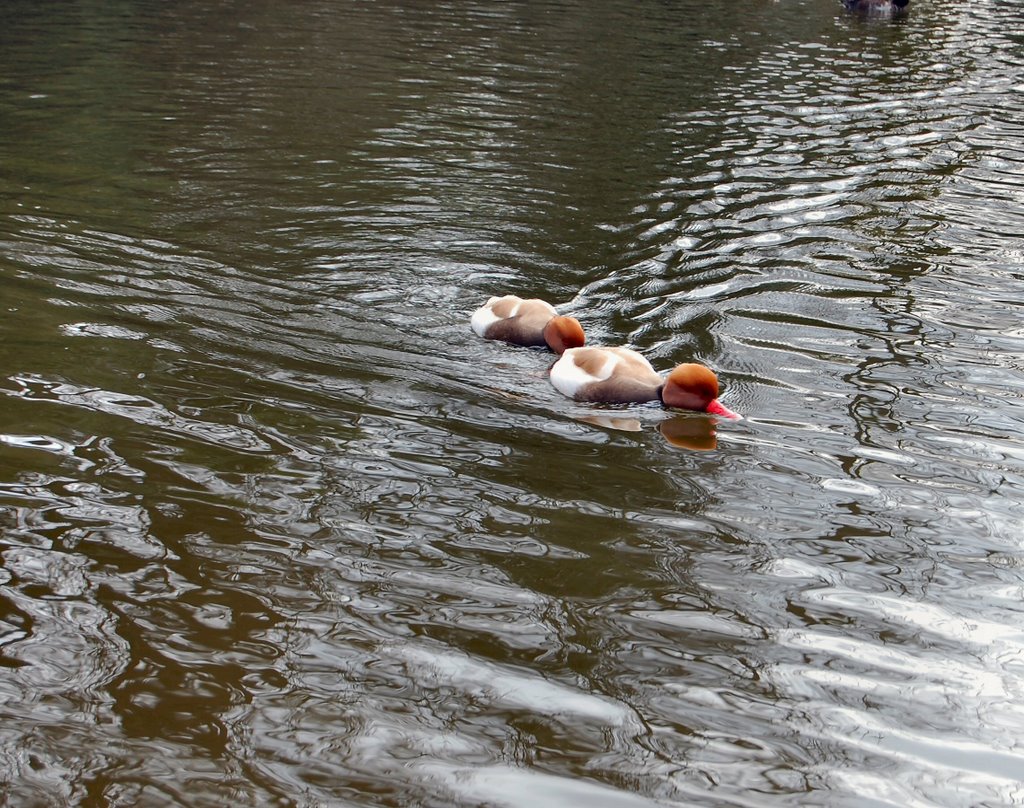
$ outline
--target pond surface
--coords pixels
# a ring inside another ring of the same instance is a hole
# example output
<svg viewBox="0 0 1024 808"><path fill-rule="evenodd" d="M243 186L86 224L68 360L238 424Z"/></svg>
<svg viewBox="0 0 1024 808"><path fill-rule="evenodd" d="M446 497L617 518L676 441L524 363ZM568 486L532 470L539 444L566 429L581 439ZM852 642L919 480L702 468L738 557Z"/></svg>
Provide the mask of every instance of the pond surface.
<svg viewBox="0 0 1024 808"><path fill-rule="evenodd" d="M276 2L7 2L0 11L0 774L8 806L807 806L1001 806L1024 803L1024 10L1017 0L915 1L905 17L855 17L831 0L731 0L406 3L371 0ZM478 340L468 317L491 294L542 296L582 321L592 342L634 346L661 368L698 360L719 370L725 403L747 418L727 423L648 406L600 407L565 400L545 380L550 354Z"/></svg>

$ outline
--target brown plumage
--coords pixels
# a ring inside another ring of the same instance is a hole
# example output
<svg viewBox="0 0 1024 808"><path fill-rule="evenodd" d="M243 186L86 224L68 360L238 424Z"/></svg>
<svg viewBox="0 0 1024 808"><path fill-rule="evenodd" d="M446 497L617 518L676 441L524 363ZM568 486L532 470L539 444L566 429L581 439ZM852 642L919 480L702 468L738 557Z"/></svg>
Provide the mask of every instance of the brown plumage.
<svg viewBox="0 0 1024 808"><path fill-rule="evenodd" d="M518 345L547 347L558 354L569 348L585 345L585 336L582 327L575 318L558 315L551 305L540 299L522 299L513 295L493 297L472 315L471 324L474 332L485 339L502 341Z"/></svg>
<svg viewBox="0 0 1024 808"><path fill-rule="evenodd" d="M633 350L619 347L583 347L566 350L550 370L550 379L553 386L564 394L578 401L602 403L640 403L657 400L667 407L714 413L728 417L738 417L718 401L718 380L713 371L702 365L689 363L678 365L664 379L657 373L645 357Z"/></svg>

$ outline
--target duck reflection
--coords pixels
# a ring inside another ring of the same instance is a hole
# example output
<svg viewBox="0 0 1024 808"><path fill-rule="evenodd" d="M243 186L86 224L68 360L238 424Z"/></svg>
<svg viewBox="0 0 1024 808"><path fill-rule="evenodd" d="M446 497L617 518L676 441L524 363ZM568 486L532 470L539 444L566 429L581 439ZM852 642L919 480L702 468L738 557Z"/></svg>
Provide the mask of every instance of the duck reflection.
<svg viewBox="0 0 1024 808"><path fill-rule="evenodd" d="M696 451L707 451L717 449L717 421L714 417L690 416L675 416L659 423L658 429L669 444L676 447Z"/></svg>
<svg viewBox="0 0 1024 808"><path fill-rule="evenodd" d="M671 446L692 451L707 451L717 449L717 420L712 417L696 415L679 415L667 419L658 423L658 430ZM581 421L605 428L631 432L641 432L643 428L641 421L635 418L600 415L588 415L579 417Z"/></svg>
<svg viewBox="0 0 1024 808"><path fill-rule="evenodd" d="M642 424L637 418L619 417L603 415L588 415L586 416L579 416L578 420L601 427L622 431L637 432L642 431Z"/></svg>

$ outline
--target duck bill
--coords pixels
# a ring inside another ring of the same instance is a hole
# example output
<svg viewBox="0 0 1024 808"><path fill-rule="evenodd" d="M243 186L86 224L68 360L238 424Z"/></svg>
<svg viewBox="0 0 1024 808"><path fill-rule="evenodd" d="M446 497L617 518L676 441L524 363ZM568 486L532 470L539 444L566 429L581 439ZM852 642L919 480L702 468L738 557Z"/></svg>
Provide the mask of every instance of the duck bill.
<svg viewBox="0 0 1024 808"><path fill-rule="evenodd" d="M715 399L707 406L706 411L707 413L731 419L737 420L743 417L737 413L732 411L723 405L719 400Z"/></svg>

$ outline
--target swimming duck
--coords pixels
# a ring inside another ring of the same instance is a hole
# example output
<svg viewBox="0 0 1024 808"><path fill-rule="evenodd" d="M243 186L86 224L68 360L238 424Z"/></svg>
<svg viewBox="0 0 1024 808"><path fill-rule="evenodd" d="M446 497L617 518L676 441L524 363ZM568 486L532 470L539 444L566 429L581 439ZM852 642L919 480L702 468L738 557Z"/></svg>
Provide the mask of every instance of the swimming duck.
<svg viewBox="0 0 1024 808"><path fill-rule="evenodd" d="M647 359L634 350L618 347L580 347L566 350L550 369L550 381L557 390L578 401L609 403L637 403L659 400L666 407L693 410L736 419L741 418L718 401L718 381L715 373L703 365L689 363L677 365L665 378L656 372Z"/></svg>
<svg viewBox="0 0 1024 808"><path fill-rule="evenodd" d="M553 306L540 299L522 299L512 294L501 297L492 297L472 314L471 325L474 332L485 339L498 340L524 346L544 346L559 354L570 348L583 346L586 340L582 327L576 318L558 315Z"/></svg>
<svg viewBox="0 0 1024 808"><path fill-rule="evenodd" d="M904 10L909 4L909 0L843 0L844 6L851 11L863 13L898 13Z"/></svg>

